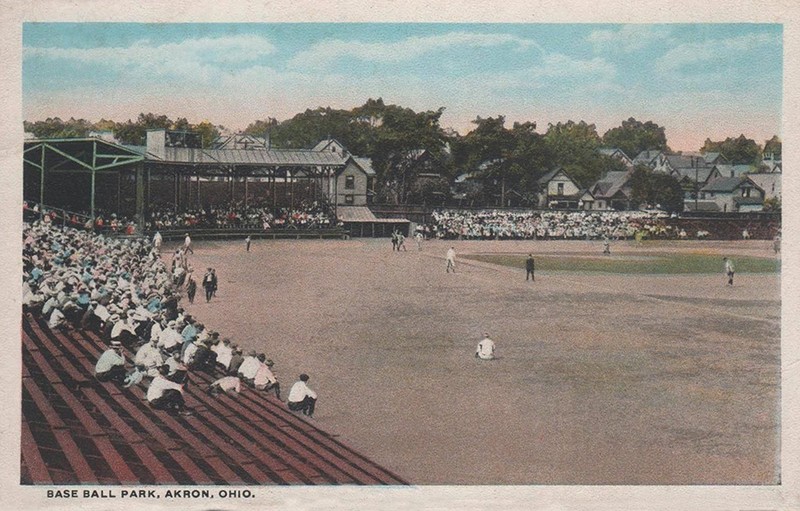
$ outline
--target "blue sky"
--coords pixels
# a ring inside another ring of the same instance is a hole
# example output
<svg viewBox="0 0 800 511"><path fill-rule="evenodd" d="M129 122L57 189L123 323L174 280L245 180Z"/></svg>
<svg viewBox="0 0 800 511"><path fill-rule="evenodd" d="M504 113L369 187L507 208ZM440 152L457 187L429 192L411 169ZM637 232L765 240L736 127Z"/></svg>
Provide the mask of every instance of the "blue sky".
<svg viewBox="0 0 800 511"><path fill-rule="evenodd" d="M339 24L145 24L111 23L25 23L23 30L23 103L25 120L36 120L48 117L127 120L147 111L197 121L208 120L235 130L245 128L251 121L269 116L283 120L310 107L325 106L350 109L372 97L418 110L445 108L442 124L465 134L476 116L505 115L509 121L536 120L543 132L548 124L572 119L596 123L600 134L631 116L665 126L672 149L698 150L705 138L720 139L742 133L761 142L780 132L782 97L782 26L758 24L626 25L574 24Z"/></svg>

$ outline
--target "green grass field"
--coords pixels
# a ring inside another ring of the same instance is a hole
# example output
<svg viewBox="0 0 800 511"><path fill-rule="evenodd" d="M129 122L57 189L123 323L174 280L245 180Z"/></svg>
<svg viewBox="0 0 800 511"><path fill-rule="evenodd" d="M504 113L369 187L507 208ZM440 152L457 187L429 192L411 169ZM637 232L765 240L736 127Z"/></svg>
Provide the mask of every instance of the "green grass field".
<svg viewBox="0 0 800 511"><path fill-rule="evenodd" d="M536 271L560 271L593 272L628 274L699 274L722 273L724 263L719 255L692 253L649 253L645 255L622 251L609 255L571 255L565 254L535 255ZM736 273L780 273L780 260L776 259L739 256L734 259ZM526 254L476 254L474 255L465 255L464 258L506 266L520 268L525 268Z"/></svg>

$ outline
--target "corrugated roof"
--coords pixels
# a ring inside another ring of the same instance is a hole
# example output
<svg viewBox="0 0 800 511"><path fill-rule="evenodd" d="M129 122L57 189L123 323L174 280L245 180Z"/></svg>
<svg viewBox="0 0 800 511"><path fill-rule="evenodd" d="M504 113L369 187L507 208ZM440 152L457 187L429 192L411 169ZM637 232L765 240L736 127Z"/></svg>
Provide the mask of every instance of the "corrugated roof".
<svg viewBox="0 0 800 511"><path fill-rule="evenodd" d="M342 166L346 163L341 154L322 151L302 150L262 150L228 149L197 149L166 147L163 162L214 164L249 164L253 165L308 166L320 165L331 166Z"/></svg>

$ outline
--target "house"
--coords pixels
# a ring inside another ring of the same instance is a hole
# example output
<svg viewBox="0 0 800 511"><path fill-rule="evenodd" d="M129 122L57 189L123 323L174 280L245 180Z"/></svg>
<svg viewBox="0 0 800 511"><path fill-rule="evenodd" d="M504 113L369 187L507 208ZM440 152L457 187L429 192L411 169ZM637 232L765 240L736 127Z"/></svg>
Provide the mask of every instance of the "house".
<svg viewBox="0 0 800 511"><path fill-rule="evenodd" d="M269 137L262 138L247 134L239 133L232 135L226 135L220 136L212 142L211 149L227 149L260 150L270 150L270 144Z"/></svg>
<svg viewBox="0 0 800 511"><path fill-rule="evenodd" d="M627 168L631 169L634 165L633 160L629 157L621 150L618 148L598 148L597 152L603 155L615 158L621 161Z"/></svg>
<svg viewBox="0 0 800 511"><path fill-rule="evenodd" d="M342 155L343 158L345 158L350 154L347 150L344 145L337 140L332 138L327 138L329 139L324 139L317 143L311 150L321 152L323 151L335 153Z"/></svg>
<svg viewBox="0 0 800 511"><path fill-rule="evenodd" d="M652 150L645 150L640 152L633 160L634 166L641 165L645 165L651 168L655 166L656 161L658 157L664 154L663 151L654 149Z"/></svg>
<svg viewBox="0 0 800 511"><path fill-rule="evenodd" d="M631 171L610 171L589 189L595 201L593 208L600 210L608 210L610 209L621 210L631 209L631 202L629 180L631 175Z"/></svg>
<svg viewBox="0 0 800 511"><path fill-rule="evenodd" d="M582 191L572 178L560 167L559 167L547 173L537 180L540 189L539 198L539 208L578 209L582 194Z"/></svg>
<svg viewBox="0 0 800 511"><path fill-rule="evenodd" d="M748 178L764 191L764 200L775 198L781 199L781 173L754 173L752 174L747 174Z"/></svg>
<svg viewBox="0 0 800 511"><path fill-rule="evenodd" d="M703 167L710 166L705 163L705 159L699 156L687 155L677 154L679 155L667 155L663 154L656 157L654 166L652 167L654 171L674 175L676 170L680 168L693 167Z"/></svg>
<svg viewBox="0 0 800 511"><path fill-rule="evenodd" d="M684 151L680 154L684 156L700 159L706 164L704 165L712 166L718 164L726 164L730 162L722 153L718 152L702 152L688 151Z"/></svg>
<svg viewBox="0 0 800 511"><path fill-rule="evenodd" d="M765 191L746 175L738 177L723 177L709 183L701 189L701 198L716 203L719 212L739 212L762 211Z"/></svg>
<svg viewBox="0 0 800 511"><path fill-rule="evenodd" d="M372 203L372 198L374 194L374 182L376 173L372 166L371 159L362 157L348 156L344 167L337 172L335 180L330 181L328 193L329 197L335 197L336 205L357 206L364 206Z"/></svg>
<svg viewBox="0 0 800 511"><path fill-rule="evenodd" d="M719 171L716 166L712 167L686 167L675 169L672 175L677 179L684 191L685 198L690 199L694 199L694 194L699 190L709 183L724 176Z"/></svg>

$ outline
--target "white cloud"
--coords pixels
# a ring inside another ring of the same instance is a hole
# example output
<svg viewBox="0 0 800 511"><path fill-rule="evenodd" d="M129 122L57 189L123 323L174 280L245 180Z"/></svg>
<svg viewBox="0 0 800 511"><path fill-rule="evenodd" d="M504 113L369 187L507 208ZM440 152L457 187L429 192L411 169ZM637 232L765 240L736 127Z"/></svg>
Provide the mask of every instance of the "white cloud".
<svg viewBox="0 0 800 511"><path fill-rule="evenodd" d="M607 50L611 48L615 48L627 53L633 52L643 49L652 44L659 41L664 41L670 37L670 31L668 27L662 26L632 24L622 26L619 30L607 29L597 30L592 32L587 38L588 42L592 44L596 52Z"/></svg>
<svg viewBox="0 0 800 511"><path fill-rule="evenodd" d="M323 67L335 60L343 58L351 58L364 61L386 63L408 61L432 52L453 48L487 48L507 45L519 50L534 48L541 50L540 46L534 40L521 38L508 34L484 34L464 32L452 32L446 34L422 37L411 37L395 42L377 42L345 41L336 39L322 41L313 45L307 49L299 52L289 61L289 66L297 68L314 67Z"/></svg>
<svg viewBox="0 0 800 511"><path fill-rule="evenodd" d="M684 67L707 62L713 62L718 66L722 63L734 62L744 53L755 51L771 46L777 46L781 44L781 40L779 36L761 33L762 34L747 34L726 39L712 39L700 42L688 42L680 44L668 51L656 61L656 69L660 72L665 74L680 70Z"/></svg>
<svg viewBox="0 0 800 511"><path fill-rule="evenodd" d="M85 48L28 47L24 49L24 58L43 58L73 61L108 66L114 69L148 73L152 75L183 76L210 80L215 73L224 72L227 66L253 63L275 52L275 47L268 39L254 35L238 35L225 37L188 39L175 43L154 44L147 40L139 40L128 46Z"/></svg>

